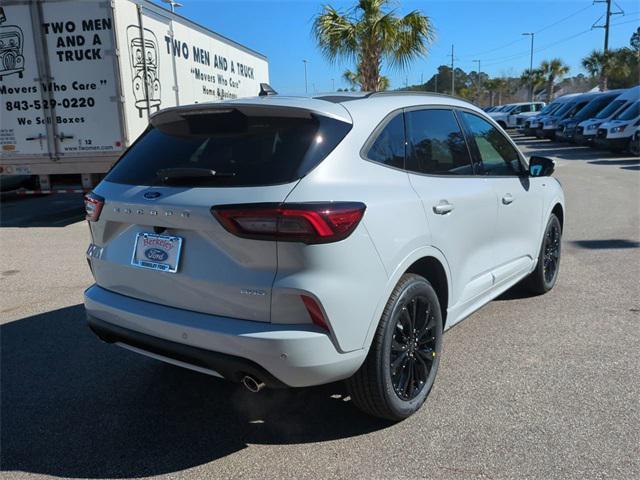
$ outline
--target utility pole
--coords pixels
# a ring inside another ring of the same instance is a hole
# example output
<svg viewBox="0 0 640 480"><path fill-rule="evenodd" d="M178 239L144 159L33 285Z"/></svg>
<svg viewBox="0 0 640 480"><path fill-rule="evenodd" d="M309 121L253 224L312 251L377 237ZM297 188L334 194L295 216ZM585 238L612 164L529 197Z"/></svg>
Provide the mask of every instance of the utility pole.
<svg viewBox="0 0 640 480"><path fill-rule="evenodd" d="M450 57L451 55L451 95L455 97L455 79L454 58L454 45L452 44Z"/></svg>
<svg viewBox="0 0 640 480"><path fill-rule="evenodd" d="M530 52L530 58L529 81L529 101L532 102L533 100L533 88L534 90L533 83L533 52L534 40L535 32L528 32L526 33L522 33L522 35L531 37Z"/></svg>
<svg viewBox="0 0 640 480"><path fill-rule="evenodd" d="M610 24L611 10L611 0L606 0L607 6L606 14L605 27L604 50L605 56L608 51L609 35Z"/></svg>
<svg viewBox="0 0 640 480"><path fill-rule="evenodd" d="M308 60L304 59L303 58L304 70L304 75L305 89L305 93L308 93L307 74L307 66Z"/></svg>
<svg viewBox="0 0 640 480"><path fill-rule="evenodd" d="M335 79L333 78L331 79L332 83L332 91L335 91Z"/></svg>
<svg viewBox="0 0 640 480"><path fill-rule="evenodd" d="M624 15L624 11L621 9L612 13L611 8L612 0L594 0L594 3L607 3L605 18L605 25L592 25L592 29L595 28L604 28L605 32L604 45L604 52L605 62L602 67L601 73L601 77L600 86L602 90L607 90L607 80L606 63L607 54L609 50L609 41L610 23L610 19L612 15Z"/></svg>
<svg viewBox="0 0 640 480"><path fill-rule="evenodd" d="M482 82L481 73L481 60L477 59L479 60L473 60L473 62L477 62L478 66L478 81L477 85L478 95L478 102L482 94L481 93Z"/></svg>

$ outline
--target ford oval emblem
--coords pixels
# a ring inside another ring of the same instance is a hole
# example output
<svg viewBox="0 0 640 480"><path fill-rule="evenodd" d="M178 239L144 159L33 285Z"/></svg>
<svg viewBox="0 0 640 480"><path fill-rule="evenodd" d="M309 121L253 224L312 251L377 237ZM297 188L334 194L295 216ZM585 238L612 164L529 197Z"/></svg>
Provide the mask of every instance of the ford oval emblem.
<svg viewBox="0 0 640 480"><path fill-rule="evenodd" d="M146 192L143 196L148 199L155 199L161 196L162 195L160 192L154 191L148 191L150 192Z"/></svg>
<svg viewBox="0 0 640 480"><path fill-rule="evenodd" d="M156 248L148 248L144 251L144 255L150 260L157 262L162 262L168 259L168 254L164 251L160 249Z"/></svg>

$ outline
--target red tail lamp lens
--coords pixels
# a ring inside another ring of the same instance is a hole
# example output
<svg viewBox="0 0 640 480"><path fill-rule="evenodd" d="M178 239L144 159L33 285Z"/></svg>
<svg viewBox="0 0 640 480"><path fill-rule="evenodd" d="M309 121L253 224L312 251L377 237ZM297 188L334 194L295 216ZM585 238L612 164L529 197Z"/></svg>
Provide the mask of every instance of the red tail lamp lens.
<svg viewBox="0 0 640 480"><path fill-rule="evenodd" d="M333 203L267 204L253 204L218 206L212 208L212 213L226 230L240 237L265 240L297 241L310 244L335 242L348 237L355 229L362 218L366 207L363 203L351 202L337 202Z"/></svg>
<svg viewBox="0 0 640 480"><path fill-rule="evenodd" d="M102 209L104 205L104 198L92 192L88 192L84 197L84 203L86 216L86 220L94 222L98 220Z"/></svg>
<svg viewBox="0 0 640 480"><path fill-rule="evenodd" d="M323 313L321 308L315 299L310 296L306 295L301 295L301 298L306 308L313 323L318 326L328 331L329 327Z"/></svg>

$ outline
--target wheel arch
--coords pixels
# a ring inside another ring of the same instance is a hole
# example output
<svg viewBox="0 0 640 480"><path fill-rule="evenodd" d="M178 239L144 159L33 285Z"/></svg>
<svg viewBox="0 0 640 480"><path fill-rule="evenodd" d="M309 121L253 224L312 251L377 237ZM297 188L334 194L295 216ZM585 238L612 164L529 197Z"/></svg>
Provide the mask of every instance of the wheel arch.
<svg viewBox="0 0 640 480"><path fill-rule="evenodd" d="M448 313L450 293L452 290L450 269L448 263L441 251L433 246L419 248L406 255L403 261L399 262L397 267L389 276L386 286L379 299L374 315L371 320L370 325L362 347L368 350L370 346L382 314L392 292L402 275L406 273L413 273L426 277L436 290L441 307L444 329Z"/></svg>
<svg viewBox="0 0 640 480"><path fill-rule="evenodd" d="M562 206L559 202L554 205L554 206L551 213L555 214L558 218L561 226L561 230L564 231L564 211Z"/></svg>
<svg viewBox="0 0 640 480"><path fill-rule="evenodd" d="M407 269L405 273L413 273L424 277L433 287L439 300L442 317L443 329L446 323L449 293L448 281L445 268L439 260L432 256L426 256L417 260Z"/></svg>

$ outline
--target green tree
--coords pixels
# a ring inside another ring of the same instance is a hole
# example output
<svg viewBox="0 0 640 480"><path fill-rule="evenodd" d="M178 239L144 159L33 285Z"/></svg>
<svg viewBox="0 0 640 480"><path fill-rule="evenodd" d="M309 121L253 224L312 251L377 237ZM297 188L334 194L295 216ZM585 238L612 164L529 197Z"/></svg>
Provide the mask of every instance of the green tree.
<svg viewBox="0 0 640 480"><path fill-rule="evenodd" d="M637 65L637 55L629 47L605 52L598 50L592 51L589 55L582 59L582 65L592 78L597 78L600 91L607 90L611 82L618 87L627 83L623 80L630 77L635 65ZM628 86L633 86L633 82Z"/></svg>
<svg viewBox="0 0 640 480"><path fill-rule="evenodd" d="M532 83L534 94L536 90L545 85L546 81L545 82L544 74L542 70L538 68L534 68L533 70L525 69L521 75L520 80L520 85L529 87Z"/></svg>
<svg viewBox="0 0 640 480"><path fill-rule="evenodd" d="M637 29L632 35L630 39L630 45L635 52L640 52L640 27L637 28Z"/></svg>
<svg viewBox="0 0 640 480"><path fill-rule="evenodd" d="M393 9L389 8L392 0L359 0L355 6L344 12L340 11L329 5L325 5L321 13L316 16L313 22L313 33L319 47L326 58L333 62L343 59L355 61L358 82L362 90L371 91L379 90L384 83L380 81L382 63L384 59L392 68L405 69L414 60L427 54L428 49L434 38L434 29L430 18L415 10L402 17L398 17Z"/></svg>
<svg viewBox="0 0 640 480"><path fill-rule="evenodd" d="M541 63L538 69L544 79L546 91L546 99L547 103L552 102L554 86L556 80L560 79L569 72L570 68L561 61L563 60L556 58L549 61L546 60Z"/></svg>
<svg viewBox="0 0 640 480"><path fill-rule="evenodd" d="M349 84L352 91L355 91L356 87L360 86L361 82L361 76L359 72L354 72L348 69L343 73L342 78ZM384 76L379 76L376 91L383 91L388 89L390 85L390 81L388 77Z"/></svg>

